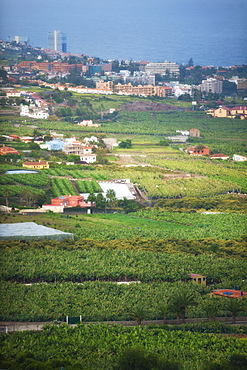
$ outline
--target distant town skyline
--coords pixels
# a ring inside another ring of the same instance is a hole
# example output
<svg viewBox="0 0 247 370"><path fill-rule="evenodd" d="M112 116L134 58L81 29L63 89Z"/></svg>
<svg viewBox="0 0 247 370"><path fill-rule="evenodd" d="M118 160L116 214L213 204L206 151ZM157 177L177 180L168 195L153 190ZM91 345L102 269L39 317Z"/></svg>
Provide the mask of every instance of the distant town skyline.
<svg viewBox="0 0 247 370"><path fill-rule="evenodd" d="M67 51L76 54L84 54L105 59L118 59L147 60L151 62L158 62L166 60L177 63L187 63L192 56L195 64L203 65L226 66L247 64L247 23L246 19L247 5L247 0L172 0L117 0L92 0L88 2L76 0L72 3L67 0L43 0L42 5L31 0L0 0L0 38L7 40L17 35L30 38L32 46L47 48L47 33L57 29L66 34L69 44Z"/></svg>

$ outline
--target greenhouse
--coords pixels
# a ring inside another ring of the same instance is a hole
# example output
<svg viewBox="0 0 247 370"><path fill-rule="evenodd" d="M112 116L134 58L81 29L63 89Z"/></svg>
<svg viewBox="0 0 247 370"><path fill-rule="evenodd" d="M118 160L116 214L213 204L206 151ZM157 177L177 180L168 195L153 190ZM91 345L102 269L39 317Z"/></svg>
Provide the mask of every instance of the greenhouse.
<svg viewBox="0 0 247 370"><path fill-rule="evenodd" d="M125 198L129 200L132 200L136 198L134 194L134 189L132 184L126 184L111 182L106 182L100 181L98 182L103 192L103 196L106 197L106 194L108 190L114 190L116 195L116 198L119 199L123 199Z"/></svg>
<svg viewBox="0 0 247 370"><path fill-rule="evenodd" d="M34 240L53 239L59 240L66 239L73 239L75 234L63 232L62 231L40 225L33 222L26 222L22 223L0 224L0 240L7 240L11 239L18 240L27 240L34 239Z"/></svg>

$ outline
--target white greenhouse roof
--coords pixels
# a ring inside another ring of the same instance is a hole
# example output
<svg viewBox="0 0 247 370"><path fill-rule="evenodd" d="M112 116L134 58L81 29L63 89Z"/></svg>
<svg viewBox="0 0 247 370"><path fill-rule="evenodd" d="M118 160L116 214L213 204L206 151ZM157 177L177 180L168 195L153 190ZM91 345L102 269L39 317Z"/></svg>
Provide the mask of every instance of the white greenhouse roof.
<svg viewBox="0 0 247 370"><path fill-rule="evenodd" d="M59 240L68 238L73 240L74 235L71 233L66 233L52 228L46 227L42 225L39 225L33 222L25 222L23 223L0 224L0 240L15 239L19 240L22 239L40 239L38 240L47 239L55 239Z"/></svg>
<svg viewBox="0 0 247 370"><path fill-rule="evenodd" d="M118 199L122 199L127 198L125 199L131 200L135 199L135 195L133 195L129 188L130 187L126 184L122 184L113 182L98 182L103 192L103 196L106 197L106 195L107 191L111 189L115 191L116 197Z"/></svg>

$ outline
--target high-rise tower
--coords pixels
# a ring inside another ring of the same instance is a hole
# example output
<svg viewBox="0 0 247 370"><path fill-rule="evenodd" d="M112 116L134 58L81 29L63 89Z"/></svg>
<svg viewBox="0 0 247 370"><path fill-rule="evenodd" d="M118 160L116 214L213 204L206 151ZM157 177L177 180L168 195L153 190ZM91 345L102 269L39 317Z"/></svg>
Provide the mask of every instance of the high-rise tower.
<svg viewBox="0 0 247 370"><path fill-rule="evenodd" d="M50 32L48 34L48 49L52 50L65 52L67 51L66 36L65 34L58 30L54 30L56 31Z"/></svg>

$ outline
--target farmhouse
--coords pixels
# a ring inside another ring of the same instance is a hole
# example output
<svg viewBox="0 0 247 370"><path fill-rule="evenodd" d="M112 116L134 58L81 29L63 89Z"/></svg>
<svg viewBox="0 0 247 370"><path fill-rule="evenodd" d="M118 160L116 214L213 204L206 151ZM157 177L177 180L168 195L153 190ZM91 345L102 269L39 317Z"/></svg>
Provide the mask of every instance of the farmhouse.
<svg viewBox="0 0 247 370"><path fill-rule="evenodd" d="M91 207L92 207L92 204L90 202L86 203L83 196L75 196L69 195L66 195L62 196L55 198L52 199L51 204L53 206L64 206L65 208L68 207L74 207L78 206L82 208Z"/></svg>
<svg viewBox="0 0 247 370"><path fill-rule="evenodd" d="M83 121L78 123L78 125L82 126L95 127L99 127L102 125L100 124L94 124L92 120L83 120Z"/></svg>
<svg viewBox="0 0 247 370"><path fill-rule="evenodd" d="M43 161L33 162L26 161L25 163L24 161L22 166L26 168L33 169L42 169L49 168L49 166L48 162Z"/></svg>
<svg viewBox="0 0 247 370"><path fill-rule="evenodd" d="M192 281L200 285L202 285L206 286L206 277L202 275L193 273L190 273L189 275Z"/></svg>
<svg viewBox="0 0 247 370"><path fill-rule="evenodd" d="M233 161L242 161L240 162L244 161L247 161L247 157L245 156L234 154L233 157Z"/></svg>
<svg viewBox="0 0 247 370"><path fill-rule="evenodd" d="M200 156L209 155L210 153L210 148L206 146L202 145L196 145L198 146L189 147L186 149L186 153L192 155L196 156Z"/></svg>
<svg viewBox="0 0 247 370"><path fill-rule="evenodd" d="M198 129L192 128L191 130L190 128L189 135L189 136L194 137L200 137L200 131Z"/></svg>

